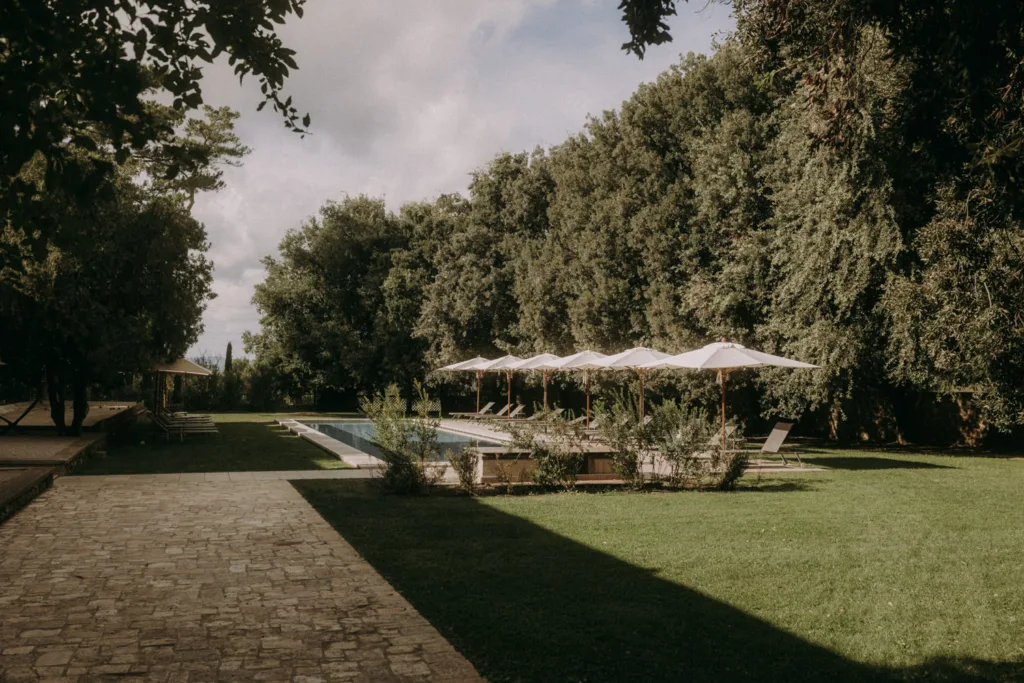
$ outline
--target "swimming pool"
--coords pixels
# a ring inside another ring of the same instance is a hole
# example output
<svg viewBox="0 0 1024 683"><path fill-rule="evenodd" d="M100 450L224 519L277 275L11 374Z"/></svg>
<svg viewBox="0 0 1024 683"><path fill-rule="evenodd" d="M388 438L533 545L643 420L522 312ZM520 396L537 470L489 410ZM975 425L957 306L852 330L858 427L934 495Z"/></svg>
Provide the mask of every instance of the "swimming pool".
<svg viewBox="0 0 1024 683"><path fill-rule="evenodd" d="M374 445L375 429L373 423L368 420L334 420L330 421L307 422L302 423L321 433L351 446L367 454L379 458L383 457L380 449ZM468 446L477 447L500 446L505 445L498 442L481 439L437 429L438 441L442 449L442 459L447 460L447 453L459 451Z"/></svg>

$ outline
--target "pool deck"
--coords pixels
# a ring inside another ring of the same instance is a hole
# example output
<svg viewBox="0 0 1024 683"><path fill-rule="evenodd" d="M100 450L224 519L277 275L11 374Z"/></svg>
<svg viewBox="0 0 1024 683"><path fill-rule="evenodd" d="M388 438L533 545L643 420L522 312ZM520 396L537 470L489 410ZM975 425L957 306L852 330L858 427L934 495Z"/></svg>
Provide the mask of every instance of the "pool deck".
<svg viewBox="0 0 1024 683"><path fill-rule="evenodd" d="M439 426L448 431L483 439L507 443L511 440L510 434L502 430L502 426L506 424L499 420L442 419ZM824 468L789 465L784 465L779 461L757 457L753 451L746 472L766 474L825 471ZM612 450L607 444L596 439L582 445L582 451L591 455L598 456L610 454ZM482 454L491 455L505 451L507 449L491 447L483 447L476 449ZM539 437L544 438L542 433Z"/></svg>
<svg viewBox="0 0 1024 683"><path fill-rule="evenodd" d="M330 453L354 468L363 469L380 469L383 464L381 460L320 432L296 420L286 419L278 419L278 423L303 439Z"/></svg>
<svg viewBox="0 0 1024 683"><path fill-rule="evenodd" d="M379 470L383 465L381 460L320 432L296 420L282 419L279 424L340 459L355 468ZM500 458L509 453L511 435L502 429L502 424L496 421L460 420L443 418L438 425L441 430L483 440L492 441L509 445L495 446L482 446L475 449L486 458ZM823 468L801 467L785 465L778 461L752 457L747 468L748 473L768 474L821 471ZM594 439L581 445L582 451L590 456L605 459L614 451L606 443ZM609 473L588 476L604 483L610 483L619 480ZM455 477L450 468L445 468L443 481L454 484ZM658 466L647 466L653 475Z"/></svg>

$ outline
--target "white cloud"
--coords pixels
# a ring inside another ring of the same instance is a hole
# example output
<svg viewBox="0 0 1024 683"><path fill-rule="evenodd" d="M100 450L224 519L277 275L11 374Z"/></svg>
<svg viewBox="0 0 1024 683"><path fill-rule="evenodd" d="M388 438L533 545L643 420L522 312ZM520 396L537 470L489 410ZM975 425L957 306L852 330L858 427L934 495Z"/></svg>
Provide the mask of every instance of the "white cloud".
<svg viewBox="0 0 1024 683"><path fill-rule="evenodd" d="M219 354L230 339L240 351L241 332L258 328L258 318L250 302L253 285L263 279L260 258L274 252L285 231L298 226L327 200L360 193L386 197L389 207L466 188L470 173L499 152L553 145L581 129L588 114L617 107L643 81L652 79L687 51L708 51L713 34L733 27L726 7L714 3L698 13L684 3L672 27L676 42L649 50L643 62L619 50L627 35L614 4L581 0L440 0L428 3L403 0L351 3L317 0L307 4L305 17L286 26L282 40L296 51L300 69L289 78L286 92L313 118L312 135L302 139L286 130L269 109L257 115L258 90L250 80L242 88L226 66L209 69L203 85L208 103L231 106L242 112L237 129L244 142L255 150L242 167L225 170L226 190L198 199L195 212L209 232L218 296L204 317L206 331L194 349Z"/></svg>

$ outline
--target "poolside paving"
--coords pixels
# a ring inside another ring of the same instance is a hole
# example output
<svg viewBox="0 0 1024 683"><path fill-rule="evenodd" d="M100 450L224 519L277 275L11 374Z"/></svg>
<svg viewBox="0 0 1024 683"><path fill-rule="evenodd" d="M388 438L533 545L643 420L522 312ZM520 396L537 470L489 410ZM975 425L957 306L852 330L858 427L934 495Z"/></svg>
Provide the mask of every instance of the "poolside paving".
<svg viewBox="0 0 1024 683"><path fill-rule="evenodd" d="M350 445L337 440L306 425L299 421L291 419L277 419L278 424L296 434L301 438L334 455L354 468L363 469L378 469L382 467L382 463L380 459L359 450Z"/></svg>
<svg viewBox="0 0 1024 683"><path fill-rule="evenodd" d="M327 682L481 681L473 667L330 526L286 480L254 472L252 477L164 475L65 477L0 527L0 682L24 681L262 681Z"/></svg>

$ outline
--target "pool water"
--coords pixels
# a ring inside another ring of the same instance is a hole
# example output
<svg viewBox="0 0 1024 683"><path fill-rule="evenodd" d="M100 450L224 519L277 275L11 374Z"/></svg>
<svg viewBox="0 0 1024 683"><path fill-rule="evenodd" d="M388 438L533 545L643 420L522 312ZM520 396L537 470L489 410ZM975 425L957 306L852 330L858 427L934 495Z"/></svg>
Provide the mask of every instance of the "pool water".
<svg viewBox="0 0 1024 683"><path fill-rule="evenodd" d="M368 420L335 420L322 422L302 422L306 425L319 432L353 447L365 453L380 458L384 457L378 447L374 445L375 429L373 423ZM447 453L460 451L467 446L477 447L500 446L505 445L498 442L480 439L438 429L437 432L438 442L442 450L442 459L447 460Z"/></svg>

